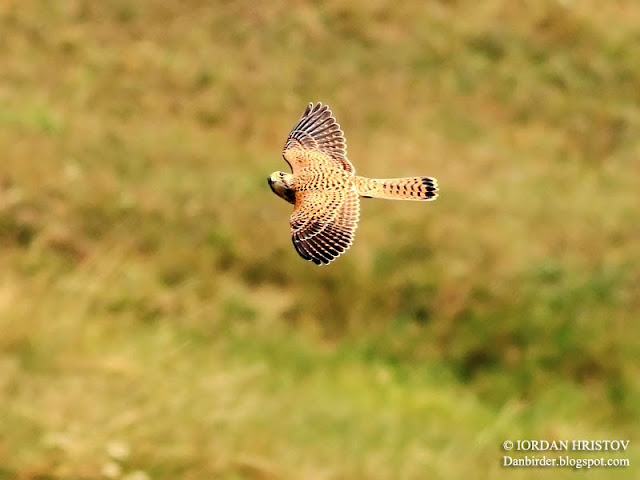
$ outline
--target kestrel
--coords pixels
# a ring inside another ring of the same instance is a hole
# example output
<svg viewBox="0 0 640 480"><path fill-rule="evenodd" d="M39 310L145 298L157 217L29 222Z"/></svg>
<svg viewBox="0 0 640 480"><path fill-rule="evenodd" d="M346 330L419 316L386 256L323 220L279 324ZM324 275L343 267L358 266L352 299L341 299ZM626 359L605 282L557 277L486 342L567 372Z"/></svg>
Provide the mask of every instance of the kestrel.
<svg viewBox="0 0 640 480"><path fill-rule="evenodd" d="M347 158L345 138L341 129L328 106L319 102L314 105L310 103L289 135L283 150L283 157L292 169L292 174L276 171L269 176L268 182L274 193L295 206L290 220L293 245L301 257L318 265L328 264L348 249L353 241L359 218L359 197L428 201L436 199L438 190L436 178L430 177L415 177L388 179L375 179L355 175L355 168Z"/></svg>

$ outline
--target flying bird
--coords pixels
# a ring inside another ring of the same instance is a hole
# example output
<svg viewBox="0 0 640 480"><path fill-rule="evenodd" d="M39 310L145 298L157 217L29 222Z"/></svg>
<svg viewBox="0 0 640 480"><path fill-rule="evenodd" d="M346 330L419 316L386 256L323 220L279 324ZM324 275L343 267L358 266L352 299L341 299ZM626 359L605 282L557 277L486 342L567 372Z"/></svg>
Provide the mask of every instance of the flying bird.
<svg viewBox="0 0 640 480"><path fill-rule="evenodd" d="M430 201L436 199L438 190L436 178L426 176L388 179L376 179L355 175L355 168L347 158L344 134L328 106L319 102L309 104L298 122L292 130L283 148L283 156L293 173L276 171L269 176L268 183L274 193L295 206L290 218L291 234L294 247L301 257L318 265L328 264L347 250L352 245L359 218L359 197L407 200Z"/></svg>

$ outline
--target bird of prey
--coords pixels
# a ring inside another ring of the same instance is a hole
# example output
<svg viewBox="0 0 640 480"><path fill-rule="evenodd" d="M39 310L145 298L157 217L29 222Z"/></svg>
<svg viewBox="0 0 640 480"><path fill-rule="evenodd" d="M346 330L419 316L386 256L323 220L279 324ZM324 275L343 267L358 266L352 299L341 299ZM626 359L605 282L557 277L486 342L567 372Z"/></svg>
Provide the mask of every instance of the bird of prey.
<svg viewBox="0 0 640 480"><path fill-rule="evenodd" d="M318 265L328 264L348 249L353 241L359 218L359 197L427 201L436 199L438 190L436 178L426 176L388 179L375 179L355 175L355 168L347 158L345 138L341 129L328 106L319 102L309 104L298 122L292 130L284 146L283 157L292 169L292 174L276 171L269 176L268 182L273 192L295 206L290 221L293 245L301 257Z"/></svg>

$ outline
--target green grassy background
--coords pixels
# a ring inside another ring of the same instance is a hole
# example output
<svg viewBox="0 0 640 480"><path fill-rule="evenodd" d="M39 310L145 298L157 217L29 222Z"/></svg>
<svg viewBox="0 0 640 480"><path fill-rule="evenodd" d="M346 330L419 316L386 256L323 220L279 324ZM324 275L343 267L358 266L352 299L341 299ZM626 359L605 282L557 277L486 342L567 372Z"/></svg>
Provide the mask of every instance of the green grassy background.
<svg viewBox="0 0 640 480"><path fill-rule="evenodd" d="M590 470L592 478L637 478L640 461L640 32L640 4L633 1L398 1L246 2L154 0L32 1L0 3L0 479L344 479L577 478L575 469L502 468L502 442L507 439L628 439L628 452L567 455L630 459L631 467ZM354 248L329 267L319 268L297 257L287 231L291 207L271 193L265 181L269 172L287 168L279 154L287 133L310 100L328 102L346 132L350 157L360 174L377 177L431 175L440 179L441 197L431 204L365 201Z"/></svg>

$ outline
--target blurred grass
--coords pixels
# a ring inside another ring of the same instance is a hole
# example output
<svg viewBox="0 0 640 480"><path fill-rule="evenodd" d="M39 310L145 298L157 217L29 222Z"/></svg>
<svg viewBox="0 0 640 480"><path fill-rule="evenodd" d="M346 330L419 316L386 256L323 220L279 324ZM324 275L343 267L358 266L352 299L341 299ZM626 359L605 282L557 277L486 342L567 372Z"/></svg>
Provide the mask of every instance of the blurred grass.
<svg viewBox="0 0 640 480"><path fill-rule="evenodd" d="M572 469L505 469L500 466L504 439L631 439L630 469L599 469L598 477L634 478L640 422L639 265L640 117L640 5L630 1L426 2L399 6L390 2L246 2L11 1L0 5L0 148L0 466L0 478L40 479L103 478L219 478L223 479L328 478L574 478ZM427 174L439 177L443 196L432 206L365 201L357 240L349 255L320 270L298 259L287 236L290 207L266 189L266 174L286 167L278 154L287 133L308 100L329 102L346 131L351 159L361 174L380 177Z"/></svg>

